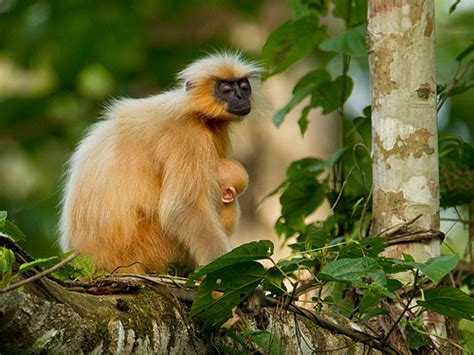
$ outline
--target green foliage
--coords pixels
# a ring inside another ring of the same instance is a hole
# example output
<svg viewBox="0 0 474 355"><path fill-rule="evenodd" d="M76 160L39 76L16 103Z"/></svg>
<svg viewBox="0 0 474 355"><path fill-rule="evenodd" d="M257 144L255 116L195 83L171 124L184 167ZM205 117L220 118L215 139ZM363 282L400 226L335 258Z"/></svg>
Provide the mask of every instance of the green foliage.
<svg viewBox="0 0 474 355"><path fill-rule="evenodd" d="M274 247L272 242L267 240L259 240L261 241L252 242L242 245L236 248L217 259L207 265L197 269L193 275L188 279L188 285L205 275L208 275L226 267L245 262L258 260L267 259L273 254Z"/></svg>
<svg viewBox="0 0 474 355"><path fill-rule="evenodd" d="M210 328L219 326L232 316L232 309L240 303L261 283L265 276L266 270L262 265L254 260L268 259L273 254L273 244L269 241L263 241L247 243L238 247L198 270L188 282L188 284L200 277L206 275L205 279L201 282L197 291L196 296L191 309L190 316L199 318L204 320L204 328Z"/></svg>
<svg viewBox="0 0 474 355"><path fill-rule="evenodd" d="M281 355L285 354L283 344L280 339L279 339L274 335L267 331L261 330L263 331L250 331L248 330L243 332L243 334L251 339L259 348L264 354L277 355Z"/></svg>
<svg viewBox="0 0 474 355"><path fill-rule="evenodd" d="M7 211L0 211L0 232L6 235L7 235L16 241L20 241L26 239L26 237L20 228L17 227L16 224L11 221L7 219L8 215Z"/></svg>
<svg viewBox="0 0 474 355"><path fill-rule="evenodd" d="M383 261L385 263L391 263L391 264L400 267L391 268L386 265L385 270L388 272L398 272L410 270L419 270L431 280L434 282L438 282L444 278L448 273L454 269L460 260L456 254L447 255L431 258L424 263L420 263L416 262L390 258Z"/></svg>
<svg viewBox="0 0 474 355"><path fill-rule="evenodd" d="M1 273L0 286L2 288L6 286L11 282L12 278L12 268L15 261L15 257L13 251L5 247L0 247L0 275Z"/></svg>
<svg viewBox="0 0 474 355"><path fill-rule="evenodd" d="M405 324L403 328L406 335L408 345L409 345L410 349L417 350L423 347L428 346L430 342L429 337L425 334L422 333L418 330L423 328L423 323L419 318L415 318L415 320L411 322L402 322Z"/></svg>
<svg viewBox="0 0 474 355"><path fill-rule="evenodd" d="M291 100L281 109L274 115L273 120L274 123L277 127L280 126L283 121L285 116L298 104L305 98L323 84L331 82L330 74L325 70L320 69L311 72L302 77L295 86L293 90L293 96Z"/></svg>
<svg viewBox="0 0 474 355"><path fill-rule="evenodd" d="M261 53L262 59L269 69L269 75L273 75L285 70L298 61L302 59L315 50L319 44L324 38L325 34L325 29L318 24L319 21L317 16L311 14L295 20L287 22L274 31L268 38L266 43L263 48Z"/></svg>
<svg viewBox="0 0 474 355"><path fill-rule="evenodd" d="M331 262L324 266L319 275L319 278L324 281L331 281L350 282L356 286L361 287L366 287L373 283L383 286L387 284L383 268L373 259L368 257L361 257L363 258L345 259L341 259Z"/></svg>
<svg viewBox="0 0 474 355"><path fill-rule="evenodd" d="M474 353L474 332L470 332L470 331L465 330L461 332L464 340L464 342L466 353Z"/></svg>
<svg viewBox="0 0 474 355"><path fill-rule="evenodd" d="M367 19L367 4L368 4L367 0L334 0L335 7L333 13L336 18L340 18L344 20L348 28L362 24L366 23Z"/></svg>
<svg viewBox="0 0 474 355"><path fill-rule="evenodd" d="M275 225L276 232L285 238L296 237L296 242L290 245L295 254L290 258L281 260L267 272L268 279L262 283L273 295L289 294L282 285L283 276L297 281L299 272L303 270L314 277L315 287L326 290L330 287L330 296L312 298L317 309L325 303L330 309L363 323L388 311L380 304L388 298L393 303L401 300L401 289L409 286L419 290L427 279L438 285L455 268L460 259L457 255L443 255L421 263L406 255L404 261L379 256L386 246L385 239L369 235L371 212L371 106L364 107L362 116L350 117L344 106L352 92L353 82L349 75L350 64L355 61L365 67L367 49L365 44L367 0L344 0L324 1L288 0L289 5L294 14L294 19L280 27L270 35L262 53L268 66L270 76L284 70L305 57L315 65L297 81L290 100L273 117L274 124L279 128L290 112L305 101L297 121L302 135L307 131L310 111L319 107L323 115L336 112L343 125L343 149L326 161L311 157L295 161L288 167L284 181L267 196L280 195L281 213ZM459 138L440 139L441 206L457 206L474 200L474 155L473 147ZM413 319L400 319L410 348L418 350L431 346L419 314L429 309L444 315L471 319L474 315L469 297L457 289L440 286L424 293L425 298L417 303L421 306ZM449 99L460 97L474 86L472 73L474 48L472 43L457 54L458 68L450 83L438 87L438 110ZM320 17L328 15L341 20L344 26L335 35L329 35L330 31L319 32ZM331 207L330 216L323 221L312 222L312 215L326 200ZM317 19L313 21L313 30L324 37L311 40L302 23L312 17ZM397 280L397 274L402 272L413 274L415 280L407 285ZM326 60L318 60L323 51L335 58L328 67ZM300 51L294 50L292 46L298 46L295 36L306 42ZM458 305L450 305L449 295L460 301ZM334 63L342 63L339 74L334 68ZM466 278L466 285L473 282Z"/></svg>
<svg viewBox="0 0 474 355"><path fill-rule="evenodd" d="M457 318L462 318L474 321L474 299L460 290L452 287L444 286L437 287L425 293L424 300L417 301L418 305L425 307L445 316Z"/></svg>
<svg viewBox="0 0 474 355"><path fill-rule="evenodd" d="M31 261L20 264L15 269L14 266L16 259L13 251L5 247L1 247L0 252L0 288L3 288L13 283L20 275L33 269L49 269L63 260L72 255L73 251L68 252L60 255L44 258L38 258ZM80 277L90 277L97 275L94 263L90 257L81 255L75 257L72 261L62 266L53 273L55 277L66 280L74 280ZM0 228L4 224L0 231L10 236L7 232L13 230L17 236L24 237L24 233L15 225L11 221L10 223L14 228L6 229L8 220L6 220L7 212L0 213ZM15 242L20 239L14 238Z"/></svg>
<svg viewBox="0 0 474 355"><path fill-rule="evenodd" d="M454 206L468 203L474 199L474 147L464 141L459 137L442 137L439 142L440 176L440 184L441 206L446 207Z"/></svg>
<svg viewBox="0 0 474 355"><path fill-rule="evenodd" d="M46 268L50 268L60 260L61 259L57 256L52 256L54 257L45 258L41 258L33 260L33 261L21 264L19 268L19 273L22 273L36 267Z"/></svg>
<svg viewBox="0 0 474 355"><path fill-rule="evenodd" d="M89 278L98 275L95 265L93 261L90 257L83 255L79 255L70 262L65 265L53 273L54 276L60 279L67 280L75 280L81 277L85 277ZM61 260L63 260L69 256L73 252L69 252L61 255Z"/></svg>
<svg viewBox="0 0 474 355"><path fill-rule="evenodd" d="M366 33L366 25L360 25L346 31L336 35L322 42L319 47L321 50L325 51L354 56L365 56L367 53L367 49L365 41Z"/></svg>
<svg viewBox="0 0 474 355"><path fill-rule="evenodd" d="M450 14L454 12L461 1L462 0L455 0L453 4L451 6L449 10L449 14Z"/></svg>

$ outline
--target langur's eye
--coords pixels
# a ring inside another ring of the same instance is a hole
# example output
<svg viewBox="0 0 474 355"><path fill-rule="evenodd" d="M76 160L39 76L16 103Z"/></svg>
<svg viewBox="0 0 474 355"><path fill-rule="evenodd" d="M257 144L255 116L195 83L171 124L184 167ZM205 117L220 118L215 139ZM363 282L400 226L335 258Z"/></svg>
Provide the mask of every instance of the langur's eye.
<svg viewBox="0 0 474 355"><path fill-rule="evenodd" d="M228 83L222 82L219 87L220 92L224 93L228 93L232 91L233 91L233 86Z"/></svg>
<svg viewBox="0 0 474 355"><path fill-rule="evenodd" d="M247 79L246 79L239 81L239 86L242 90L246 91L250 90L250 84Z"/></svg>
<svg viewBox="0 0 474 355"><path fill-rule="evenodd" d="M249 81L246 78L239 81L239 88L243 91L249 93L251 92L252 88L251 89Z"/></svg>

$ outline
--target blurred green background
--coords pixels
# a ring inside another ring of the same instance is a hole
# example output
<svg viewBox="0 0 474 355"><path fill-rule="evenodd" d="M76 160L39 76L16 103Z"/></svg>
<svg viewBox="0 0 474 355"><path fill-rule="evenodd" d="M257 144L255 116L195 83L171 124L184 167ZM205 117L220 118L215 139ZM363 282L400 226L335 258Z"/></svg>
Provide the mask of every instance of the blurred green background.
<svg viewBox="0 0 474 355"><path fill-rule="evenodd" d="M114 1L70 0L28 1L0 0L0 210L7 210L10 218L22 228L28 237L23 246L35 257L48 256L57 252L57 223L64 165L86 128L100 116L100 112L111 98L121 96L139 97L153 94L172 85L176 73L188 63L212 49L233 48L253 38L245 38L247 32L238 30L238 23L251 23L271 29L292 16L282 0L170 0ZM456 70L455 57L472 42L472 22L474 7L464 2L454 14L448 15L449 1L441 0L437 2L437 44L438 78L440 83L448 82ZM473 102L472 92L467 92L451 99L440 114L441 134L456 134L471 142L474 135ZM265 16L272 6L280 9L281 15ZM258 58L258 48L250 56Z"/></svg>

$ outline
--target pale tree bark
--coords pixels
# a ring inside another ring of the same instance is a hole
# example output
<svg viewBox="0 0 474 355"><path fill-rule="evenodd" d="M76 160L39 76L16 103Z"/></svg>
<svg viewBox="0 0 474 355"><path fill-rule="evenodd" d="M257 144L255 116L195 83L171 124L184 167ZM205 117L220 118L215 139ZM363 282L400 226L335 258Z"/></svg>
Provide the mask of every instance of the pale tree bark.
<svg viewBox="0 0 474 355"><path fill-rule="evenodd" d="M385 256L400 258L405 254L412 255L418 261L423 262L440 254L439 211L438 145L437 132L435 64L434 0L370 0L368 26L369 59L372 95L372 148L373 170L373 234L389 236L394 241L398 237L406 238L404 243L395 242L385 252ZM427 328L441 336L447 336L443 317L431 313L427 318ZM409 282L413 275L401 274L399 280Z"/></svg>
<svg viewBox="0 0 474 355"><path fill-rule="evenodd" d="M406 223L421 215L411 226L412 230L439 230L439 193L437 139L435 68L434 43L434 0L371 0L369 4L368 34L372 97L372 121L373 187L373 234L379 234L392 227ZM434 239L428 243L405 243L391 246L386 254L396 257L401 257L403 253L408 253L421 262L439 254L440 240Z"/></svg>

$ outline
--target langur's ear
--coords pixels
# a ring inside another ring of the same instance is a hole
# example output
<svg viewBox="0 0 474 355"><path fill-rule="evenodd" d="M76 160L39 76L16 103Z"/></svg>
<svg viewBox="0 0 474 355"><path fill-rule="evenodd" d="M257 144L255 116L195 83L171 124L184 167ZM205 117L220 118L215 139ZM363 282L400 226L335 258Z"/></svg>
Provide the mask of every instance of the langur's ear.
<svg viewBox="0 0 474 355"><path fill-rule="evenodd" d="M193 82L189 81L187 81L185 85L186 89L186 92L190 91L194 86L195 84Z"/></svg>
<svg viewBox="0 0 474 355"><path fill-rule="evenodd" d="M226 188L222 197L222 201L224 204L228 204L233 202L235 199L237 194L235 188L231 186L231 187Z"/></svg>

